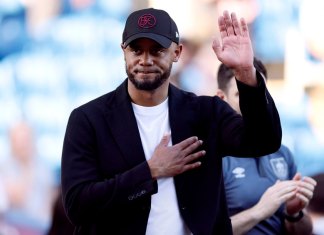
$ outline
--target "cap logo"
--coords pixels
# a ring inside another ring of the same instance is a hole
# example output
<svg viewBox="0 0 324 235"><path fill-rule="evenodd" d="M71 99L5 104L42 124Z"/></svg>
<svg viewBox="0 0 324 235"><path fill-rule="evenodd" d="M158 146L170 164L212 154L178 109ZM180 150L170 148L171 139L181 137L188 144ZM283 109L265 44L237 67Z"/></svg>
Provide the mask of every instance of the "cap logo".
<svg viewBox="0 0 324 235"><path fill-rule="evenodd" d="M138 20L138 26L142 28L150 28L155 26L156 24L156 18L151 14L145 14L141 16Z"/></svg>

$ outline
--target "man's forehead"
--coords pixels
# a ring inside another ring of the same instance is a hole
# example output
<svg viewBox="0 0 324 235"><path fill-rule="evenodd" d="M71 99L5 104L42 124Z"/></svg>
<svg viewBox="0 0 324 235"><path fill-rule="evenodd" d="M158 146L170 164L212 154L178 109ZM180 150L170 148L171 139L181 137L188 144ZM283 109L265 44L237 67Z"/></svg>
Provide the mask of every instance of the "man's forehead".
<svg viewBox="0 0 324 235"><path fill-rule="evenodd" d="M131 47L149 47L160 48L164 48L159 43L152 39L146 38L142 37L144 38L139 38L135 40L134 40L128 45Z"/></svg>

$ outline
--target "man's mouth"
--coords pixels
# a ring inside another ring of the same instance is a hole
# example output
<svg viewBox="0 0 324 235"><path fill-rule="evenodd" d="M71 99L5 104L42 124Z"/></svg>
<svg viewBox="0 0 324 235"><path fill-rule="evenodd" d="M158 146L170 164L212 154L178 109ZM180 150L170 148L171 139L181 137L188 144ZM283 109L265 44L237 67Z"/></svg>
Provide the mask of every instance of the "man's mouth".
<svg viewBox="0 0 324 235"><path fill-rule="evenodd" d="M137 73L148 74L152 73L156 73L156 71L146 70L140 70L136 71Z"/></svg>

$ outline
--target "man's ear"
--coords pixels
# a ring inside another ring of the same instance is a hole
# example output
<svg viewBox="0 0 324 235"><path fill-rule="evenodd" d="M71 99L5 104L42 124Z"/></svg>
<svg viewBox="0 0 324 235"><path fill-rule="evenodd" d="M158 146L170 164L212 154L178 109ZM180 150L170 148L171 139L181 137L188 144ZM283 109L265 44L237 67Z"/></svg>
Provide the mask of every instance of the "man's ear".
<svg viewBox="0 0 324 235"><path fill-rule="evenodd" d="M222 99L223 101L225 98L225 94L221 89L217 89L216 94L216 95Z"/></svg>
<svg viewBox="0 0 324 235"><path fill-rule="evenodd" d="M178 44L180 45L177 45L174 51L175 55L174 59L173 57L173 62L177 62L179 60L182 50L182 44Z"/></svg>
<svg viewBox="0 0 324 235"><path fill-rule="evenodd" d="M122 43L120 44L122 51L123 49L124 54L123 52L124 58L125 62L126 61L125 54L125 50L126 48L124 44Z"/></svg>

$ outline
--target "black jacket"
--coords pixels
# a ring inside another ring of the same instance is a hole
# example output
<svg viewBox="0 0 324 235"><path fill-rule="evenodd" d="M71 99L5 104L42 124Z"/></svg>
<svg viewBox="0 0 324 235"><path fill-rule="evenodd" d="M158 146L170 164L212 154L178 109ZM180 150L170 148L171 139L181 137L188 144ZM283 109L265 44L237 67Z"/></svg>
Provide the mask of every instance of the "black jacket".
<svg viewBox="0 0 324 235"><path fill-rule="evenodd" d="M144 235L151 204L151 195L157 192L157 183L151 177L149 168L145 158L138 129L128 93L127 94L127 80L115 90L76 109L71 114L68 123L64 141L62 160L62 186L65 209L69 218L76 226L76 234L111 235ZM278 114L272 99L267 90L263 81L258 74L259 88L252 88L238 82L243 118L237 114L223 101L217 97L198 96L180 90L173 86L169 85L169 113L172 138L172 143L175 144L191 136L197 136L204 141L202 149L206 150L206 155L202 159L202 164L200 168L184 173L175 177L175 183L180 211L185 222L194 235L232 234L230 220L228 216L222 176L222 157L226 155L259 156L268 154L277 150L281 142L281 127Z"/></svg>

